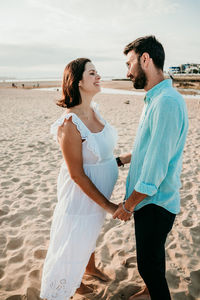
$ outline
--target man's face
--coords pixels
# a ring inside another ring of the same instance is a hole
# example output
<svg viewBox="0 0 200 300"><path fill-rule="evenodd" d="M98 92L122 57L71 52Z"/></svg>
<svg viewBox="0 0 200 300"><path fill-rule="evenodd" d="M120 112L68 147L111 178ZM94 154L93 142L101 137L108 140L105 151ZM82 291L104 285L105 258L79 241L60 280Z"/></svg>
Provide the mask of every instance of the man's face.
<svg viewBox="0 0 200 300"><path fill-rule="evenodd" d="M131 79L133 83L134 88L139 89L144 89L144 88L147 84L147 79L146 75L141 66L140 62L140 58L138 54L136 54L134 50L131 50L127 55L127 63L126 63L128 67L127 77Z"/></svg>

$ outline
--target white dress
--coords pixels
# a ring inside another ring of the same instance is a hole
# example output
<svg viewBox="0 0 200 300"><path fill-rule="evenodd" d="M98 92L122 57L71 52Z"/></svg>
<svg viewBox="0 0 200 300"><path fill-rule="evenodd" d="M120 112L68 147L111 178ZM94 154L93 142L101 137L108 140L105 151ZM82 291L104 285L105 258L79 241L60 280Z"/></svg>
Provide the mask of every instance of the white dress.
<svg viewBox="0 0 200 300"><path fill-rule="evenodd" d="M96 241L100 232L105 216L105 210L88 197L71 178L68 171L66 163L62 162L57 184L57 195L58 201L53 216L50 235L50 242L43 268L41 291L40 297L50 300L68 300L72 296L80 285L84 273L90 257L96 246ZM104 125L103 131L96 133L92 133L74 113L68 113L57 120L51 127L51 132L56 140L58 127L63 124L64 120L72 117L72 121L77 127L83 140L82 146L83 166L85 173L105 197L109 199L111 195L118 176L118 169L116 161L113 155L113 151L117 141L117 131L101 117L97 109L96 104L92 103L93 110Z"/></svg>

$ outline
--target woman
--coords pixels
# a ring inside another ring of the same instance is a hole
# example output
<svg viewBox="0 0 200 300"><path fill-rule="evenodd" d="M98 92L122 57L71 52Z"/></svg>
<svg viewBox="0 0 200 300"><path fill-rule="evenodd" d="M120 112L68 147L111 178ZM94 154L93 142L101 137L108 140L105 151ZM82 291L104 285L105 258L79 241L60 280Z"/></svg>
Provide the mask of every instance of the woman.
<svg viewBox="0 0 200 300"><path fill-rule="evenodd" d="M118 167L115 159L113 155L113 150L117 140L117 134L114 128L107 123L101 116L98 111L96 106L92 101L93 96L100 91L100 77L90 59L80 58L69 63L65 68L62 87L63 97L57 104L67 108L66 113L53 124L51 128L51 132L60 145L64 160L59 173L57 187L57 192L58 202L54 212L50 236L50 243L43 269L41 292L41 298L62 300L66 300L73 296L77 289L80 294L91 292L91 289L82 283L81 281L85 271L90 275L94 275L104 280L108 279L103 273L95 267L95 262L94 251L97 239L107 212L113 215L118 206L113 203L109 202L109 200L118 176Z"/></svg>

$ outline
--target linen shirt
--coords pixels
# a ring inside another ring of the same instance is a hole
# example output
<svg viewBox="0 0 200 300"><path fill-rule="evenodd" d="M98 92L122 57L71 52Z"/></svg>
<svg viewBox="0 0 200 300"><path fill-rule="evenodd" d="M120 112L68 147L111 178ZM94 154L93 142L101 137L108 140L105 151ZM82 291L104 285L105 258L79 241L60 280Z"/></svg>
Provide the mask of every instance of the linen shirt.
<svg viewBox="0 0 200 300"><path fill-rule="evenodd" d="M126 184L126 200L132 194L133 189L148 196L136 206L134 210L138 210L149 203L158 205L166 209L172 213L177 214L180 210L180 199L179 190L181 186L180 179L180 175L182 167L182 157L188 129L188 119L186 105L182 96L172 87L172 83L170 79L166 79L161 82L148 91L144 100L144 106L136 136L133 148L131 162Z"/></svg>

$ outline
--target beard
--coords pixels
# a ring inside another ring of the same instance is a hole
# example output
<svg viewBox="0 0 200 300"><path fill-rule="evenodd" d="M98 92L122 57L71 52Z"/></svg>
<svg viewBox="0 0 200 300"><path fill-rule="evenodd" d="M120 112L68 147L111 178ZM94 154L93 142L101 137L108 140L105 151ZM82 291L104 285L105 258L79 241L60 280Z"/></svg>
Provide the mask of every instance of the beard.
<svg viewBox="0 0 200 300"><path fill-rule="evenodd" d="M147 84L147 77L141 66L139 59L138 61L138 70L137 75L134 79L133 85L135 89L144 89L144 88Z"/></svg>

